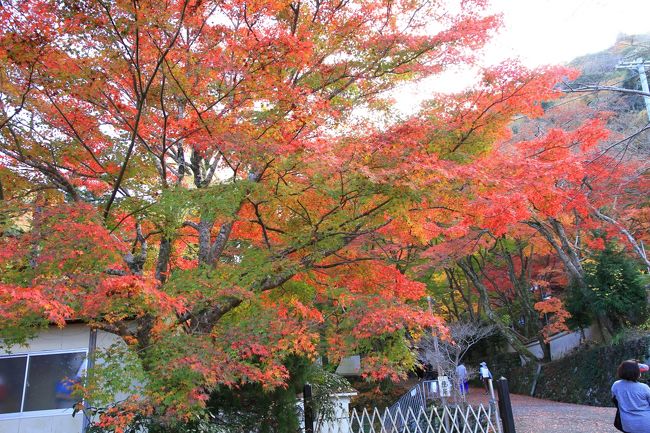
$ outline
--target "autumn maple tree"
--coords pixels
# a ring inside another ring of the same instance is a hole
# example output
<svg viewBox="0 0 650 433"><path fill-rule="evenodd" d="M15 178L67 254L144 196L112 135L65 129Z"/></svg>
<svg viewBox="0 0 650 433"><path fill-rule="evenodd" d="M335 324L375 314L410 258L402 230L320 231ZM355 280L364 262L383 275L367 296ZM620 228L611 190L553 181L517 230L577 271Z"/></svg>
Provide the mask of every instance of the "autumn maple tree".
<svg viewBox="0 0 650 433"><path fill-rule="evenodd" d="M530 71L511 61L485 71L476 87L455 96L435 95L416 112L399 122L390 122L391 92L403 83L435 75L451 65L471 63L500 20L485 14L485 0L463 0L453 8L439 1L198 1L31 0L2 2L0 36L0 234L0 327L5 344L24 341L41 327L76 319L124 339L125 355L144 370L143 391L100 420L103 426L126 424L139 414L172 421L202 410L215 388L257 383L268 389L285 386L289 379L286 358L325 356L333 362L350 353L364 354L363 374L374 379L399 376L416 362L407 340L442 322L420 305L427 285L417 280L419 266L483 230L501 237L522 220L531 227L556 217L555 210L583 210L583 200L573 205L571 185L579 184L583 171L566 170L580 156L562 150L570 144L589 149L606 135L598 118L570 130L552 130L540 138L514 143L509 125L515 116L541 117L543 102L560 96L555 84L574 73L562 67ZM466 246L453 253L461 258L474 252Z"/></svg>

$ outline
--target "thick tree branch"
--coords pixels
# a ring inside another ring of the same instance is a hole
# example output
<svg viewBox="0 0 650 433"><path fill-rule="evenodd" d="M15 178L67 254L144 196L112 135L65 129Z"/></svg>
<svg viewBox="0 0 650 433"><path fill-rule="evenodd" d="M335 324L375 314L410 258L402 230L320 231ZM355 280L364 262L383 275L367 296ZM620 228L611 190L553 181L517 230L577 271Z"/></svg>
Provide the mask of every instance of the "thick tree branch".
<svg viewBox="0 0 650 433"><path fill-rule="evenodd" d="M458 261L458 265L463 271L468 280L471 281L479 293L479 299L487 316L492 324L496 325L501 333L519 354L531 360L537 359L535 355L520 341L518 337L511 329L504 325L500 319L492 309L489 300L489 289L485 286L476 272L472 263L473 257L469 256Z"/></svg>
<svg viewBox="0 0 650 433"><path fill-rule="evenodd" d="M604 214L594 207L593 209L594 214L600 219L606 222L615 226L627 239L633 248L633 249L645 264L645 265L650 273L650 261L644 251L631 233L626 229L618 222L614 219Z"/></svg>

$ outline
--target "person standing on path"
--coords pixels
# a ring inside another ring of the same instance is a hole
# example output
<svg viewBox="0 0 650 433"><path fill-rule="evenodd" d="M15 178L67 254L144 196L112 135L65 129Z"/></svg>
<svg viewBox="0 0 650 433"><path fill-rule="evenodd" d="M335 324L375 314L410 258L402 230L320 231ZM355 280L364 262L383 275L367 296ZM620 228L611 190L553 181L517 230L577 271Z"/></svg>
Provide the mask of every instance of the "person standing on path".
<svg viewBox="0 0 650 433"><path fill-rule="evenodd" d="M611 388L612 396L617 400L623 431L627 433L650 433L650 388L648 385L638 382L641 370L637 361L629 360L620 364L617 371L617 375L620 379L613 384Z"/></svg>
<svg viewBox="0 0 650 433"><path fill-rule="evenodd" d="M467 371L465 365L461 362L456 368L456 376L459 388L460 394L463 395L468 394L469 390L469 384L467 378Z"/></svg>
<svg viewBox="0 0 650 433"><path fill-rule="evenodd" d="M485 394L489 394L489 380L492 379L492 375L490 371L487 366L486 362L481 362L480 365L479 373L482 380L484 384L485 390Z"/></svg>

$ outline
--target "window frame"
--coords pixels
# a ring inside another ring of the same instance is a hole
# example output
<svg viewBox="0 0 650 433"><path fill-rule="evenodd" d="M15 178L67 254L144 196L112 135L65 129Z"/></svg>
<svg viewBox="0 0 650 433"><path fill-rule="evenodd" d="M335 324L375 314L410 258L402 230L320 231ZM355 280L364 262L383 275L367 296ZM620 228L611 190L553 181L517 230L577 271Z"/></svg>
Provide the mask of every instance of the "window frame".
<svg viewBox="0 0 650 433"><path fill-rule="evenodd" d="M0 420L6 420L26 418L49 417L53 416L72 415L74 408L58 409L52 409L32 411L23 411L25 403L25 397L27 389L27 381L29 370L31 356L54 355L60 354L83 353L87 358L89 350L86 346L82 348L78 348L34 351L6 354L0 354L0 360L9 358L26 357L25 371L23 383L22 394L20 404L21 411L2 414L0 414Z"/></svg>

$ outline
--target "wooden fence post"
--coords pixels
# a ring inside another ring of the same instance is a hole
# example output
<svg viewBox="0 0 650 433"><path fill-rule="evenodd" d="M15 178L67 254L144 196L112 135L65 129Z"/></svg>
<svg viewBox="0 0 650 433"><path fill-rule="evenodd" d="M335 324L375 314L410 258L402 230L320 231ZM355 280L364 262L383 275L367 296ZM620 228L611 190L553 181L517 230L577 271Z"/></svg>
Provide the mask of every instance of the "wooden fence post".
<svg viewBox="0 0 650 433"><path fill-rule="evenodd" d="M304 417L305 433L314 433L314 415L312 397L312 388L311 384L307 383L303 387L304 411Z"/></svg>
<svg viewBox="0 0 650 433"><path fill-rule="evenodd" d="M496 381L499 403L498 401L499 408L499 412L502 423L504 433L516 433L512 408L511 404L509 388L507 378L502 377Z"/></svg>

